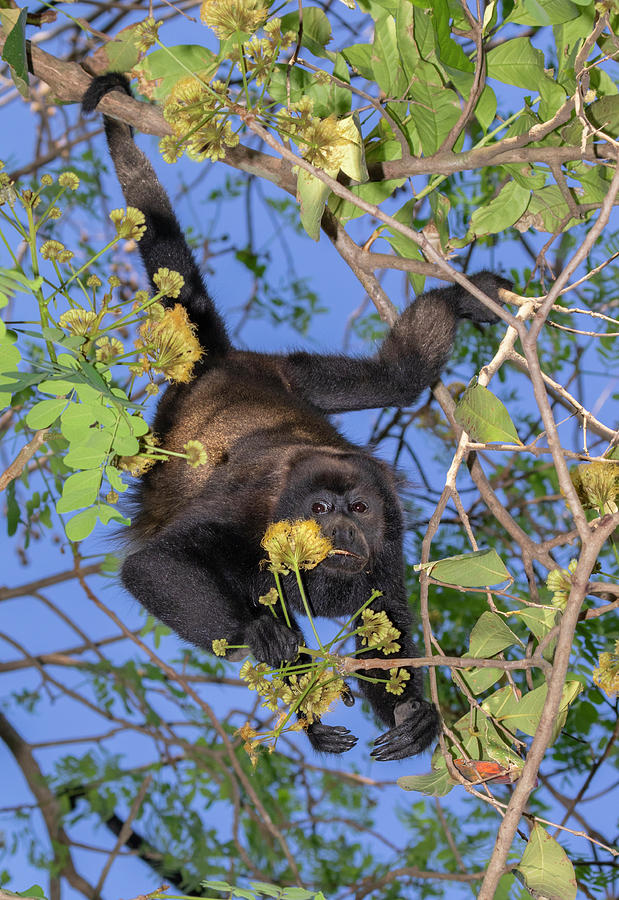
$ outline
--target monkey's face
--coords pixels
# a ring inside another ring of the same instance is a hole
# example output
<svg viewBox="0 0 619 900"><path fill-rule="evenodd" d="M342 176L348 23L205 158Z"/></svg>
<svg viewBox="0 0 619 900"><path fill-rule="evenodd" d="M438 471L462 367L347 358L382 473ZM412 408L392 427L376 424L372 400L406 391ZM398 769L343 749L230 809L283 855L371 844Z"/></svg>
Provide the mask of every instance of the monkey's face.
<svg viewBox="0 0 619 900"><path fill-rule="evenodd" d="M374 541L377 530L382 531L382 509L380 509L379 498L370 491L356 488L341 495L326 485L307 498L308 515L320 524L322 532L333 543L333 551L322 563L323 568L343 576L352 575L365 570L370 566Z"/></svg>
<svg viewBox="0 0 619 900"><path fill-rule="evenodd" d="M381 469L374 469L372 458L349 455L341 456L316 452L306 456L291 469L285 494L280 500L277 518L314 519L321 527L322 532L333 544L333 552L320 564L319 569L344 578L372 569L373 561L381 551L385 537L385 506L381 484L376 481Z"/></svg>

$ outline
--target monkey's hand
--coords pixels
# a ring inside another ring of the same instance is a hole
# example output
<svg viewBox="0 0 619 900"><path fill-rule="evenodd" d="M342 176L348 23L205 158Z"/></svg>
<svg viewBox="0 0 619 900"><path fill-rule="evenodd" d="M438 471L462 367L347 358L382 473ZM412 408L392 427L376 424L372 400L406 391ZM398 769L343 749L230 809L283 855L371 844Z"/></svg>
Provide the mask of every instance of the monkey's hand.
<svg viewBox="0 0 619 900"><path fill-rule="evenodd" d="M438 735L440 728L440 722L438 712L435 706L428 701L416 699L409 699L395 707L394 714L396 726L374 740L375 746L371 753L374 758L380 761L396 760L419 754L429 746Z"/></svg>
<svg viewBox="0 0 619 900"><path fill-rule="evenodd" d="M260 662L264 662L273 668L277 668L283 662L294 660L298 653L298 647L303 641L302 635L288 627L280 620L269 614L256 617L245 629L244 636L244 643L248 644L254 657Z"/></svg>
<svg viewBox="0 0 619 900"><path fill-rule="evenodd" d="M478 300L457 285L457 291L456 298L458 317L471 320L476 323L483 323L494 324L500 319ZM500 287L511 291L513 287L512 282L490 271L484 271L468 276L470 281L499 305L503 305L498 293Z"/></svg>
<svg viewBox="0 0 619 900"><path fill-rule="evenodd" d="M347 728L340 726L332 726L326 725L319 721L315 721L306 728L308 737L312 746L315 751L327 753L338 754L346 752L354 747L358 739Z"/></svg>

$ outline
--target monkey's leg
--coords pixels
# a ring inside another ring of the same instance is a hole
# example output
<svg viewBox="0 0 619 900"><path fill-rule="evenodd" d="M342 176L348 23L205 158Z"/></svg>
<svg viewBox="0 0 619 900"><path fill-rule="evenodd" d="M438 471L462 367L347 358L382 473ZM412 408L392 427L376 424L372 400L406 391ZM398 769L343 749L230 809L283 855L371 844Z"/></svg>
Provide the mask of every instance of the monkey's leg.
<svg viewBox="0 0 619 900"><path fill-rule="evenodd" d="M372 756L381 761L399 759L418 754L427 748L436 738L440 729L440 720L437 708L423 697L423 677L421 669L404 669L410 677L403 685L402 693L398 695L387 692L384 679L389 678L388 670L380 669L364 670L363 675L383 679L377 684L359 679L359 687L371 704L375 713L391 729L376 739ZM385 598L378 598L370 607L376 611L384 610L392 623L400 632L397 642L401 646L396 655L400 658L417 658L420 654L410 635L411 625L411 615L404 599L399 604ZM380 649L367 651L362 656L384 658ZM361 636L357 636L357 648L362 649Z"/></svg>
<svg viewBox="0 0 619 900"><path fill-rule="evenodd" d="M452 350L458 321L464 317L479 323L497 321L497 317L471 295L457 285L423 293L404 311L383 342L375 357L352 358L342 355L329 355L294 353L278 359L277 365L292 390L326 413L387 406L410 406L423 390L437 380L446 365ZM474 284L499 303L498 289L512 287L510 282L490 272L481 272L469 277Z"/></svg>

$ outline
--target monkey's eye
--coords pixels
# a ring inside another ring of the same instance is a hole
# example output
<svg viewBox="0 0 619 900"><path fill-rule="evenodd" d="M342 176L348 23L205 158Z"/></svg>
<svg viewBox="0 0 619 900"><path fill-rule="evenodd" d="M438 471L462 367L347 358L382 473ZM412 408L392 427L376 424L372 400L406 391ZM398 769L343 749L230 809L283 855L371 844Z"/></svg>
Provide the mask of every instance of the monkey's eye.
<svg viewBox="0 0 619 900"><path fill-rule="evenodd" d="M329 505L322 501L317 501L312 504L311 511L316 515L321 515L326 514L329 510Z"/></svg>
<svg viewBox="0 0 619 900"><path fill-rule="evenodd" d="M350 510L357 513L362 513L366 512L369 508L367 503L362 500L358 500L350 505Z"/></svg>

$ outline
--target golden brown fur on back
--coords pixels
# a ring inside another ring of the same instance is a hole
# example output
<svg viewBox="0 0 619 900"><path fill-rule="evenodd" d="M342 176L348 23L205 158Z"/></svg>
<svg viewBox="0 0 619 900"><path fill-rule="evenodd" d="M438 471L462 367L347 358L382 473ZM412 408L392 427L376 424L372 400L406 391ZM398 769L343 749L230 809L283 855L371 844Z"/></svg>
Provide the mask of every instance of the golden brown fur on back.
<svg viewBox="0 0 619 900"><path fill-rule="evenodd" d="M271 482L278 484L298 451L311 446L338 453L357 449L347 442L329 422L309 404L290 392L274 361L266 355L236 351L202 373L190 384L169 386L159 403L153 426L162 449L182 454L187 441L200 441L207 452L207 464L196 467L189 466L185 458L173 457L158 463L143 479L138 491L138 508L133 517L132 529L134 538L150 537L183 513L187 506L217 485L231 502L237 485L253 482L264 487L266 493ZM271 493L271 503L278 498Z"/></svg>

